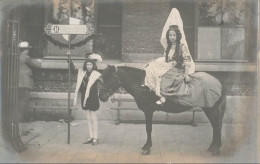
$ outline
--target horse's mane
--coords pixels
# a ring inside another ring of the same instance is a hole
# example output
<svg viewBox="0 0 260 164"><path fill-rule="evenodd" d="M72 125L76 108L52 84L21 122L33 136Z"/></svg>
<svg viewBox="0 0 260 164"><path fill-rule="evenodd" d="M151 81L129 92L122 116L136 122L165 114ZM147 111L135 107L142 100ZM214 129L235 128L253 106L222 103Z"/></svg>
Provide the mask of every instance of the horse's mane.
<svg viewBox="0 0 260 164"><path fill-rule="evenodd" d="M139 81L144 79L145 75L145 70L133 67L125 66L118 66L117 68L118 70L122 70L126 72L127 74L128 75L135 79ZM111 72L115 72L116 71L116 67L114 66L109 65L107 68L102 71L102 74L104 78L108 78L109 77Z"/></svg>
<svg viewBox="0 0 260 164"><path fill-rule="evenodd" d="M132 78L133 77L139 81L141 80L142 81L144 79L145 75L145 70L133 67L125 66L119 66L118 69L121 69L127 72L131 77L132 74Z"/></svg>
<svg viewBox="0 0 260 164"><path fill-rule="evenodd" d="M138 76L139 76L143 77L145 74L145 70L133 67L125 66L120 66L117 68L121 68L125 70L130 73L135 74Z"/></svg>

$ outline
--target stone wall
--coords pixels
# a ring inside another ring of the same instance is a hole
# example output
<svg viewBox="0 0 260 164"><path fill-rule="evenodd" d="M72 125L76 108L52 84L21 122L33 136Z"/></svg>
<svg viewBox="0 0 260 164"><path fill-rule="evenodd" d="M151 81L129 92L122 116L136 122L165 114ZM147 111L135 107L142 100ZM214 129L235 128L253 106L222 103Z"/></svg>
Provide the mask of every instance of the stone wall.
<svg viewBox="0 0 260 164"><path fill-rule="evenodd" d="M123 20L122 25L123 23L122 34L122 60L125 61L130 57L129 53L135 53L143 56L139 54L161 54L163 51L162 47L160 43L161 32L170 10L169 1L162 1L164 2L154 0L152 1L144 0L129 0L124 2L123 9Z"/></svg>
<svg viewBox="0 0 260 164"><path fill-rule="evenodd" d="M209 73L215 77L220 80L228 96L229 95L256 95L256 73L254 72L207 72ZM67 70L63 69L40 69L34 71L34 78L35 82L34 91L41 92L67 92L68 90L68 74ZM71 79L71 90L74 91L76 83L76 75L72 74Z"/></svg>
<svg viewBox="0 0 260 164"><path fill-rule="evenodd" d="M68 70L64 69L39 69L33 71L34 83L34 91L39 92L67 92L68 90ZM76 75L72 74L71 75L71 90L75 90Z"/></svg>

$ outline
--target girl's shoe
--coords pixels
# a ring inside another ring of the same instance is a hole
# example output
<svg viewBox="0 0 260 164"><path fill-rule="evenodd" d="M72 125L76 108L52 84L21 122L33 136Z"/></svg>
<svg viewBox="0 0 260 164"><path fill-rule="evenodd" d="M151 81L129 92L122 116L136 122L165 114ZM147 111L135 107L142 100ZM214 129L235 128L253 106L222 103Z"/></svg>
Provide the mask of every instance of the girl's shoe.
<svg viewBox="0 0 260 164"><path fill-rule="evenodd" d="M158 105L162 105L163 103L163 102L159 100L155 103Z"/></svg>
<svg viewBox="0 0 260 164"><path fill-rule="evenodd" d="M166 100L165 97L161 97L160 100L157 101L156 104L161 105L163 105L164 104Z"/></svg>
<svg viewBox="0 0 260 164"><path fill-rule="evenodd" d="M94 137L92 144L93 145L97 145L99 143L99 139L95 139Z"/></svg>
<svg viewBox="0 0 260 164"><path fill-rule="evenodd" d="M93 140L93 138L89 138L88 141L87 141L82 144L88 144L93 143L94 138Z"/></svg>

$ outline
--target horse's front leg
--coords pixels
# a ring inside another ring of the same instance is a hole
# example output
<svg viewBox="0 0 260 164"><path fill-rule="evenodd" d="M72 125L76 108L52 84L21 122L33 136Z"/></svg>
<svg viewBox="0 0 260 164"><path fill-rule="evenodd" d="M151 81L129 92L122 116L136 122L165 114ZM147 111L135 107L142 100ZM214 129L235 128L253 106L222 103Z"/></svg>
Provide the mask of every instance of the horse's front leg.
<svg viewBox="0 0 260 164"><path fill-rule="evenodd" d="M150 153L150 149L152 146L152 139L151 137L152 127L153 111L146 111L145 114L146 122L146 126L147 140L145 144L142 148L142 155L148 155Z"/></svg>

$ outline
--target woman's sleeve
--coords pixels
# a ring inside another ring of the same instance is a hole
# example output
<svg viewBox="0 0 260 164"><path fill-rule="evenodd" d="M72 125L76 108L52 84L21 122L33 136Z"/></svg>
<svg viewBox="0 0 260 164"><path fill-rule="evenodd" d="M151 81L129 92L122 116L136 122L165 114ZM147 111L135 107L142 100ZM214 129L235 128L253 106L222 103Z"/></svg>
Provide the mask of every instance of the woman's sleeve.
<svg viewBox="0 0 260 164"><path fill-rule="evenodd" d="M33 59L30 57L28 57L26 61L26 64L30 66L32 68L41 68L41 59Z"/></svg>
<svg viewBox="0 0 260 164"><path fill-rule="evenodd" d="M181 47L181 51L183 59L183 66L191 66L191 56L187 46L184 44L182 44Z"/></svg>

